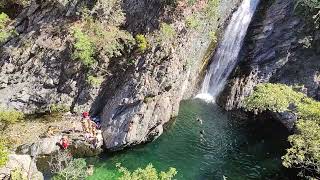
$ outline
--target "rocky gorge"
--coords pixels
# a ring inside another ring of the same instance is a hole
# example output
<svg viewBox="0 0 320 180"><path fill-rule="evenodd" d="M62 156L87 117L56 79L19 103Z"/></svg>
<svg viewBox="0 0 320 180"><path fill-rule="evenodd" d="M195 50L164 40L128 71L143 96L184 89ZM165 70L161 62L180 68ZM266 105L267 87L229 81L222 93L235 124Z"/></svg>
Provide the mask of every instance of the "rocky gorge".
<svg viewBox="0 0 320 180"><path fill-rule="evenodd" d="M1 104L8 108L18 109L26 113L40 113L48 111L54 106L62 106L72 112L80 112L90 109L91 115L101 115L105 141L105 147L110 150L115 150L152 140L160 135L163 131L163 126L173 117L177 115L180 101L191 96L195 93L203 71L210 55L213 51L215 40L210 38L210 32L215 32L220 24L221 27L236 5L237 1L222 1L219 6L220 15L215 17L200 17L201 26L189 29L182 19L172 19L175 37L171 42L164 42L164 47L154 45L150 43L150 50L144 54L131 57L122 57L111 59L102 58L102 62L97 65L105 68L107 73L96 68L97 73L104 75L104 80L101 86L92 86L86 80L85 70L81 63L71 60L72 48L70 44L71 38L67 31L68 25L76 15L83 2L64 3L59 1L46 1L42 2L32 1L14 20L10 26L16 30L17 35L3 43L1 50ZM168 21L164 18L173 18L166 14L165 3L136 1L127 1L123 3L126 16L125 28L135 34L140 33L151 33L157 29L162 21ZM182 17L191 15L192 8L197 8L196 5L182 12ZM133 65L128 65L123 61L128 61L129 58L135 58ZM127 131L130 122L133 123L132 131Z"/></svg>
<svg viewBox="0 0 320 180"><path fill-rule="evenodd" d="M205 75L210 71L209 66L213 61L217 49L226 45L221 42L225 37L227 43L229 38L223 36L234 12L240 9L239 4L246 2L251 7L253 1L225 0L192 1L184 0L171 1L161 0L98 0L94 1L84 0L42 0L18 1L6 0L0 7L0 60L0 128L3 128L0 138L0 148L2 143L1 138L13 139L17 144L11 149L8 162L0 170L7 177L17 169L21 169L24 176L30 176L27 164L32 170L34 179L42 179L42 165L34 164L32 157L36 156L40 163L60 149L56 144L65 134L71 139L70 151L79 157L96 156L102 152L111 152L124 150L157 139L175 119L180 109L181 101L193 98L198 93ZM221 73L228 81L215 101L227 111L236 110L234 114L242 114L245 107L245 100L254 93L257 85L265 83L281 83L316 100L320 100L319 49L320 35L319 30L310 25L312 22L297 12L296 2L291 0L261 0L257 8L249 9L254 14L243 43L239 42L242 46L236 67L231 69L231 76L222 68ZM90 116L100 120L103 140L96 149L86 141L80 123L80 113L89 111ZM277 119L289 130L296 131L296 122L302 115L294 111L300 107L292 102L286 111L273 111L269 109L261 113L253 112L260 119ZM25 122L8 124L2 111L25 113ZM51 122L41 122L31 116L64 115ZM47 127L58 124L59 130L54 136L43 137ZM191 116L202 124L200 115L196 113L186 117L189 121ZM205 141L200 138L199 146L205 147ZM229 117L221 115L229 124ZM215 107L214 112L219 114L220 110ZM201 137L207 135L200 129ZM217 137L206 130L213 139ZM198 128L198 125L189 129ZM75 124L80 127L74 128Z"/></svg>

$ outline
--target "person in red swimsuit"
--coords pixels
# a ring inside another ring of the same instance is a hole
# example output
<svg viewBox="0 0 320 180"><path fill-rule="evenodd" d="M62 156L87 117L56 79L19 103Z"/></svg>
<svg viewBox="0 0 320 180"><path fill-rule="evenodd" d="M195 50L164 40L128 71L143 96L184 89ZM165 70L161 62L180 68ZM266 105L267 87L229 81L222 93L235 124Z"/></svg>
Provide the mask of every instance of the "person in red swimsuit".
<svg viewBox="0 0 320 180"><path fill-rule="evenodd" d="M61 149L65 150L66 149L67 149L70 144L67 136L63 136L60 141L60 145Z"/></svg>

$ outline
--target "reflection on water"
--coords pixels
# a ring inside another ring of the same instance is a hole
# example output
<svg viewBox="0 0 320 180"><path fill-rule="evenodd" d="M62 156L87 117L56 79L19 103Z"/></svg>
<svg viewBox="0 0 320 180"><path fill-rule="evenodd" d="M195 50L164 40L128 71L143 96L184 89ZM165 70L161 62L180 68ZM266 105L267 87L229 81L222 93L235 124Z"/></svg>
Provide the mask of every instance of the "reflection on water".
<svg viewBox="0 0 320 180"><path fill-rule="evenodd" d="M281 155L283 155L286 144L287 133L279 124L273 123L261 123L252 121L246 123L235 118L218 107L212 104L208 104L198 100L191 100L182 103L179 115L175 121L159 139L154 142L111 155L105 155L102 157L88 160L96 166L95 175L89 179L104 179L109 176L110 170L114 170L115 163L122 163L122 165L132 170L141 167L145 167L148 163L152 163L157 169L164 170L174 166L178 172L177 179L185 180L206 179L223 179L224 176L231 180L264 179L285 179L286 173L281 165ZM202 126L197 120L197 116L201 118L203 122ZM204 132L203 138L199 135L202 129Z"/></svg>

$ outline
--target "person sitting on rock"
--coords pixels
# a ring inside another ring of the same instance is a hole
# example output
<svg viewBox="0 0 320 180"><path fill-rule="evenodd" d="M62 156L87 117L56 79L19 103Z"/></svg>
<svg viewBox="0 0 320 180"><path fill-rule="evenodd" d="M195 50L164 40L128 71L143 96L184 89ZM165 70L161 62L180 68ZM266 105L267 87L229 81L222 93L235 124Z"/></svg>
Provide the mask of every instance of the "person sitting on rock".
<svg viewBox="0 0 320 180"><path fill-rule="evenodd" d="M66 150L69 146L70 145L69 140L67 136L63 136L60 141L59 144L59 145L62 150Z"/></svg>
<svg viewBox="0 0 320 180"><path fill-rule="evenodd" d="M53 126L49 126L47 131L45 135L45 136L50 137L54 136L55 133L59 131L59 128Z"/></svg>
<svg viewBox="0 0 320 180"><path fill-rule="evenodd" d="M91 121L89 117L89 113L87 112L83 112L82 115L82 122L81 120L82 124L82 127L84 132L90 132L90 121Z"/></svg>
<svg viewBox="0 0 320 180"><path fill-rule="evenodd" d="M46 134L47 137L50 137L54 135L54 132L52 126L49 126Z"/></svg>

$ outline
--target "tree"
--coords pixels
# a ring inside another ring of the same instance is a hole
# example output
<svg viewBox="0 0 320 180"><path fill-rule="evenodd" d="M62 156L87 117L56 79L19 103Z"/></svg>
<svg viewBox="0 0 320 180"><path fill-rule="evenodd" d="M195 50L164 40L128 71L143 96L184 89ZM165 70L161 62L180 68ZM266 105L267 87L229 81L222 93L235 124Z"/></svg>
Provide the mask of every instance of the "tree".
<svg viewBox="0 0 320 180"><path fill-rule="evenodd" d="M88 174L87 173L87 165L85 159L80 158L76 159L73 159L71 154L67 151L59 151L54 155L52 155L49 164L51 171L54 175L53 180L76 180L83 179L87 178Z"/></svg>
<svg viewBox="0 0 320 180"><path fill-rule="evenodd" d="M170 180L174 178L174 177L177 173L176 169L171 167L167 172L165 172L161 171L160 173L154 168L152 164L147 165L145 169L139 168L137 169L132 172L131 172L127 169L126 168L121 166L121 164L117 164L118 169L121 174L122 174L119 179L120 180Z"/></svg>
<svg viewBox="0 0 320 180"><path fill-rule="evenodd" d="M293 168L298 168L301 170L299 174L300 176L319 179L320 177L320 125L314 121L299 120L296 125L297 133L293 135L289 136L288 140L291 144L291 148L287 149L287 154L282 157L283 161L283 165L288 168L295 167Z"/></svg>
<svg viewBox="0 0 320 180"><path fill-rule="evenodd" d="M301 93L294 91L292 88L282 84L273 84L267 83L258 85L250 96L245 99L244 108L249 111L264 111L268 110L276 112L290 111L296 114L298 118L296 125L296 133L288 137L291 147L287 149L287 153L282 157L283 165L288 168L296 168L300 169L299 175L311 179L320 179L320 112L320 102L314 100ZM296 108L287 108L291 105Z"/></svg>

